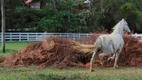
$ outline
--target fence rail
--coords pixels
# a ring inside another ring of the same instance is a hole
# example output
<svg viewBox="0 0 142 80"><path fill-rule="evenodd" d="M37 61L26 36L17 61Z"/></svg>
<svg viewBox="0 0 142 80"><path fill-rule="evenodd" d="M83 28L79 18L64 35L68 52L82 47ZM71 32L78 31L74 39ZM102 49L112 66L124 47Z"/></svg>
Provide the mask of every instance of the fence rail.
<svg viewBox="0 0 142 80"><path fill-rule="evenodd" d="M80 39L82 37L86 37L90 35L89 33L38 33L40 32L36 33L29 33L15 32L8 32L6 33L5 34L5 40L8 41L40 41L47 37L48 36L57 36L63 38L70 38L76 40ZM142 34L133 34L133 36L139 38L142 42ZM0 43L1 41L1 32L0 34Z"/></svg>
<svg viewBox="0 0 142 80"><path fill-rule="evenodd" d="M8 41L40 41L44 39L49 36L57 36L63 38L70 38L76 40L76 39L80 39L80 37L85 37L89 35L88 33L28 33L14 32L7 32L9 33L5 33L5 40ZM0 43L1 41L1 36L0 37ZM1 32L0 34L1 35Z"/></svg>

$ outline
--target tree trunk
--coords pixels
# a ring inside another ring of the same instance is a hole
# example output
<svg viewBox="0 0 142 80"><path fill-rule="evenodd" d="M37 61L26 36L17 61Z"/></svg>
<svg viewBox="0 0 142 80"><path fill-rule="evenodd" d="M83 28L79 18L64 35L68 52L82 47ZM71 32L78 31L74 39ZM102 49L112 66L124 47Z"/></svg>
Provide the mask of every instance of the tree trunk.
<svg viewBox="0 0 142 80"><path fill-rule="evenodd" d="M105 11L104 10L103 5L103 0L100 0L100 2L101 12Z"/></svg>
<svg viewBox="0 0 142 80"><path fill-rule="evenodd" d="M2 34L1 36L2 40L1 38L2 44L2 52L5 53L5 9L4 0L1 0L1 17L2 21L1 19L2 23L1 21L2 25Z"/></svg>
<svg viewBox="0 0 142 80"><path fill-rule="evenodd" d="M54 0L52 0L54 9L56 10L56 1Z"/></svg>

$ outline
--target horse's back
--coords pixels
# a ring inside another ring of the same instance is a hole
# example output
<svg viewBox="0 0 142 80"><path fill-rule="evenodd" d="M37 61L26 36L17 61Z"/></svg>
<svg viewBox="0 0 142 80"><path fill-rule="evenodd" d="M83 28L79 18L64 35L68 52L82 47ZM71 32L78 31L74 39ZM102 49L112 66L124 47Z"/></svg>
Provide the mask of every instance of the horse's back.
<svg viewBox="0 0 142 80"><path fill-rule="evenodd" d="M124 43L122 36L118 34L114 34L116 35L102 35L98 37L94 45L98 46L98 48L100 48L106 51L111 52L116 52L118 49L124 47L122 46Z"/></svg>

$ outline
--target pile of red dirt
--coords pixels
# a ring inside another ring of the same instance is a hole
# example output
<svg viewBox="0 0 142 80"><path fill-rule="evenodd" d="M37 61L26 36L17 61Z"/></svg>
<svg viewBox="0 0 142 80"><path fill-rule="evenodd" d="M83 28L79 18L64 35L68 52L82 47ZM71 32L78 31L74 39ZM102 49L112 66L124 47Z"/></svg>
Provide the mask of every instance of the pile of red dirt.
<svg viewBox="0 0 142 80"><path fill-rule="evenodd" d="M124 35L124 39L125 43L122 53L120 55L119 64L122 66L131 66L142 67L142 42L140 42L138 38L132 37L133 36Z"/></svg>
<svg viewBox="0 0 142 80"><path fill-rule="evenodd" d="M63 39L55 37L51 37L50 39L54 41L54 47L50 48L50 49L46 47L51 45L45 45L47 44L43 41L44 42L34 42L28 45L23 49L18 52L4 58L3 62L0 64L4 67L7 67L12 68L10 67L25 66L30 66L35 65L33 66L38 66L38 68L44 68L49 66L51 67L58 68L62 69L60 68L78 67L89 67L88 62L89 64L92 54L93 53L82 53L72 48L74 45L72 41L73 40L67 39ZM131 36L125 35L124 38L125 44L122 52L119 59L118 64L120 66L129 66L142 67L142 42L138 42L140 41L138 39ZM94 66L99 66L99 58L94 58L96 59L94 64L96 65ZM106 61L105 66L113 66L113 62L107 62Z"/></svg>
<svg viewBox="0 0 142 80"><path fill-rule="evenodd" d="M52 37L52 40L54 40L54 44L55 43L53 48L47 50L46 48L47 46L45 42L34 42L30 44L23 49L18 52L11 55L5 58L5 61L2 63L3 67L7 67L11 68L9 67L24 66L28 66L35 65L40 67L38 68L42 68L50 66L56 68L60 68L77 67L84 67L83 65L90 61L91 54L89 54L81 53L77 51L72 48L72 45L75 45L71 42L73 41L68 39L63 39L55 37Z"/></svg>
<svg viewBox="0 0 142 80"><path fill-rule="evenodd" d="M140 42L138 38L132 37L134 36L128 35L127 34L123 36L123 37L125 44L121 53L120 52L120 56L118 60L118 64L119 66L130 67L142 67L142 42ZM111 55L104 58L105 63L104 63L103 67L108 67L113 66L114 62L115 61L107 61L108 57L113 56ZM95 66L98 67L102 67L99 63L99 59L98 57L96 63L95 61ZM89 65L90 67L89 63L85 65L88 69Z"/></svg>

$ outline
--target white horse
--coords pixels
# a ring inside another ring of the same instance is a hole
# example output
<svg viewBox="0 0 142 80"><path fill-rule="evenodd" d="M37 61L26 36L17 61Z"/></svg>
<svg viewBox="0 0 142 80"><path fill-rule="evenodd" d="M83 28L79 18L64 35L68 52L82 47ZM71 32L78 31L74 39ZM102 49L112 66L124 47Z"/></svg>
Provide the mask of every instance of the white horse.
<svg viewBox="0 0 142 80"><path fill-rule="evenodd" d="M117 63L119 56L120 52L121 53L124 43L123 37L123 33L126 32L130 33L131 32L126 21L123 19L113 27L113 32L111 33L112 34L102 35L97 38L95 44L94 42L95 49L90 62L90 71L94 71L92 69L93 61L94 63L94 58L99 49L101 49L103 51L100 55L99 53L100 60L101 62L99 63L103 64L102 60L104 56L111 55L109 54L113 53L113 56L109 58L108 59L108 60L113 59L115 59L114 66L114 68L117 68L118 67Z"/></svg>

